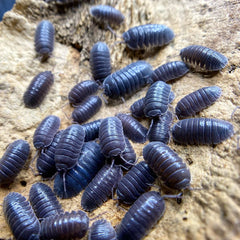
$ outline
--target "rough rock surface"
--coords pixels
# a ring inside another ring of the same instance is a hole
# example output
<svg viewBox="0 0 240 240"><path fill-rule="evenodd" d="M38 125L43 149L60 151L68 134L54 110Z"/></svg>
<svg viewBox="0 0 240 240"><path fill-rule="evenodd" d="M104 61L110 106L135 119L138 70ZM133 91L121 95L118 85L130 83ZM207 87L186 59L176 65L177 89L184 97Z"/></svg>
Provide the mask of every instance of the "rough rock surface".
<svg viewBox="0 0 240 240"><path fill-rule="evenodd" d="M166 200L166 211L164 216L145 239L162 239L166 240L183 239L209 239L213 240L222 239L229 240L240 238L240 153L236 151L237 137L240 133L240 110L238 109L231 120L231 114L236 107L240 105L240 87L239 80L240 44L239 40L240 24L239 18L240 4L237 0L230 1L220 0L213 1L201 0L192 1L186 0L165 1L161 0L150 1L142 0L127 0L123 1L100 1L112 5L124 13L126 19L125 24L115 31L119 35L130 27L142 24L151 23L165 24L173 29L176 36L174 41L159 51L149 54L143 52L135 53L127 49L124 44L117 44L111 48L111 58L114 71L140 58L149 61L154 68L168 61L180 60L179 53L182 48L192 44L199 44L215 49L228 57L229 63L223 70L211 78L207 78L201 74L191 73L180 79L171 83L176 98L172 104L175 108L177 102L185 95L202 87L216 85L222 88L223 93L220 99L213 105L200 113L199 116L219 118L233 122L235 134L232 138L215 147L207 146L186 146L176 145L171 141L170 146L188 163L192 176L192 187L200 190L184 191L184 197L181 204L177 204L175 200ZM1 157L8 144L17 139L21 138L27 140L31 145L31 156L26 167L9 187L0 189L0 203L10 191L17 191L28 197L29 190L32 184L41 180L40 176L35 177L28 166L30 161L36 152L32 144L33 134L40 121L49 114L55 114L61 118L61 129L66 128L71 122L64 114L70 115L72 110L68 105L64 106L68 92L77 82L90 79L89 52L93 44L99 40L104 41L110 46L114 44L115 40L111 33L100 28L91 18L88 10L90 3L86 0L79 6L72 6L62 10L56 8L54 4L48 4L39 0L18 0L12 11L6 13L0 25L0 153ZM46 70L52 70L55 76L54 85L41 106L36 109L25 109L22 99L23 94L29 83L36 74ZM41 63L34 52L34 32L39 21L44 18L52 21L56 30L56 40L53 55L46 63ZM137 99L145 95L146 88L129 99L125 103L119 102L110 106L104 105L99 113L92 120L112 115L118 112L129 112L129 106ZM116 201L110 200L99 209L88 215L93 218L104 211L104 216L115 226L119 223L125 212L116 206ZM81 194L74 198L65 200L61 200L64 210L69 211L80 209ZM10 239L12 235L4 219L3 212L0 210L0 239ZM138 156L142 156L143 144L133 144ZM53 185L50 181L46 184Z"/></svg>

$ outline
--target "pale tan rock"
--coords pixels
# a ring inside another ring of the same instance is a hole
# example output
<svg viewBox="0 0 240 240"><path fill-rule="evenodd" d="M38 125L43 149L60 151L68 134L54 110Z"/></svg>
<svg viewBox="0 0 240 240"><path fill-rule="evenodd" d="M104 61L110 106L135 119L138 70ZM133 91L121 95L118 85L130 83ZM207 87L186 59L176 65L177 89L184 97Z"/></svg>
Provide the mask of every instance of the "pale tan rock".
<svg viewBox="0 0 240 240"><path fill-rule="evenodd" d="M201 0L193 1L181 0L165 1L161 0L155 1L139 0L111 1L111 4L124 13L127 21L115 32L119 35L129 28L140 24L153 23L165 24L173 29L176 36L173 42L152 55L142 54L137 54L127 49L124 44L114 44L115 40L111 33L98 27L88 13L89 3L83 3L78 7L71 7L60 13L53 4L48 5L44 1L26 0L18 0L13 10L6 13L0 25L0 143L0 155L2 156L8 144L17 139L22 138L27 140L31 145L31 160L36 153L32 143L33 134L37 126L43 118L50 114L55 114L61 118L61 129L66 127L72 122L65 117L64 112L70 117L72 108L66 105L62 108L66 101L69 90L78 82L91 78L89 63L89 52L93 44L98 41L105 41L111 47L111 57L114 71L140 58L144 58L152 64L154 68L169 61L180 60L179 51L190 44L199 44L215 49L228 57L229 63L222 71L213 77L207 78L200 74L190 73L178 80L171 83L176 98L172 104L175 108L177 102L185 95L202 87L216 85L222 88L223 93L220 99L213 105L201 112L198 116L219 118L233 122L235 134L232 138L214 147L208 146L184 146L176 145L171 141L170 145L187 163L192 162L189 166L192 177L192 187L202 189L193 191L185 191L183 200L180 205L174 200L166 200L166 211L164 216L145 239L150 240L164 239L165 240L202 239L216 240L220 239L231 240L240 239L240 157L236 150L236 139L240 132L240 110L236 111L231 121L231 114L235 107L240 105L240 72L239 67L240 57L239 53L240 47L239 35L240 29L239 15L240 9L240 1L209 1ZM55 78L54 84L46 98L38 109L25 109L22 99L23 94L33 77L40 72L47 70L53 71ZM56 30L56 37L55 46L52 57L45 63L41 63L36 57L34 46L34 35L37 24L43 19L47 19L53 22ZM9 189L0 188L0 203L10 191L17 191L27 197L31 184L41 180L40 176L36 178L27 166L21 172ZM116 201L110 200L88 216L92 218L104 212L101 217L107 218L115 226L119 223L125 212L116 206ZM92 120L106 117L118 112L129 112L129 106L137 99L145 95L146 88L124 102L109 106L104 105L99 113L94 116ZM71 199L61 200L64 210L69 211L80 209L81 194ZM0 218L0 238L6 239L13 237L1 211ZM143 144L133 144L138 157L142 155ZM28 184L24 188L20 181L24 181ZM54 182L46 182L52 187ZM110 1L100 1L104 4ZM147 126L148 122L142 122ZM81 51L76 50L73 46Z"/></svg>

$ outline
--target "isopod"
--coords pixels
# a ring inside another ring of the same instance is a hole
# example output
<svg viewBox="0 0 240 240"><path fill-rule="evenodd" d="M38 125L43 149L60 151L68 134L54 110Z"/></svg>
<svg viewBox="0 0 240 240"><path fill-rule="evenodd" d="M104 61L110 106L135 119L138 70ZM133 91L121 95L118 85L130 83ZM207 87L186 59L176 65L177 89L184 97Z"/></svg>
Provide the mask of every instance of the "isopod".
<svg viewBox="0 0 240 240"><path fill-rule="evenodd" d="M99 133L99 129L102 119L98 119L98 120L93 121L82 125L83 129L84 127L85 135L85 139L84 141L86 142L94 140L97 138L98 138Z"/></svg>
<svg viewBox="0 0 240 240"><path fill-rule="evenodd" d="M23 99L24 103L27 108L37 108L43 101L50 89L54 81L54 78L52 73L50 72L52 71L46 71L40 73L34 77L24 94Z"/></svg>
<svg viewBox="0 0 240 240"><path fill-rule="evenodd" d="M131 115L132 113L133 117L138 118L145 118L144 109L144 99L146 98L142 98L138 100L133 103L130 107Z"/></svg>
<svg viewBox="0 0 240 240"><path fill-rule="evenodd" d="M220 143L225 140L231 137L234 133L233 125L230 122L218 119L210 118L192 118L188 119L181 120L172 126L172 132L173 140L178 143L183 144L188 144L192 145L194 144L198 145L203 144L212 145Z"/></svg>

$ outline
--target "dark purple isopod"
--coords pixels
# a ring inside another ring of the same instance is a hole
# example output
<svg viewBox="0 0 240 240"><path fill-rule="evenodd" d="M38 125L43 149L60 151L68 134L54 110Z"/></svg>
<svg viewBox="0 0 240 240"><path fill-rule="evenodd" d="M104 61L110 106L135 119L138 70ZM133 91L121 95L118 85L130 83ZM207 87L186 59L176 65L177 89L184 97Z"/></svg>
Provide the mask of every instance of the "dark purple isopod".
<svg viewBox="0 0 240 240"><path fill-rule="evenodd" d="M16 239L17 240L35 239L35 240L39 239L40 228L40 224L30 204L26 199L25 197L20 194L16 192L11 192L4 198L3 205L3 211L5 218L8 223L13 234Z"/></svg>
<svg viewBox="0 0 240 240"><path fill-rule="evenodd" d="M84 123L97 113L100 109L102 105L102 101L100 97L98 96L89 96L81 103L76 107L72 113L72 116L73 122L76 122L80 124Z"/></svg>
<svg viewBox="0 0 240 240"><path fill-rule="evenodd" d="M143 155L144 159L148 164L151 169L159 176L166 186L170 188L180 190L184 189L189 188L190 184L191 178L190 172L186 165L180 157L168 146L161 142L151 142L143 148Z"/></svg>
<svg viewBox="0 0 240 240"><path fill-rule="evenodd" d="M191 45L181 50L180 55L182 59L188 66L193 68L195 71L200 72L209 72L218 71L222 69L227 65L228 61L228 60L225 56L218 52L209 48L203 46L197 45Z"/></svg>
<svg viewBox="0 0 240 240"><path fill-rule="evenodd" d="M144 113L146 117L154 117L161 116L165 113L167 112L169 103L170 94L171 90L171 86L162 81L158 81L151 85L146 94L146 96L144 102Z"/></svg>
<svg viewBox="0 0 240 240"><path fill-rule="evenodd" d="M100 169L101 169L105 162L105 158L101 152L100 145L95 142L88 142L83 145L79 159L77 165L73 168L68 171L65 175L65 181L66 191L64 191L63 174L59 173L55 178L54 183L54 191L57 196L64 199L73 197L79 194L89 183L94 177Z"/></svg>
<svg viewBox="0 0 240 240"><path fill-rule="evenodd" d="M100 219L100 220L95 221L92 225L90 229L90 231L88 236L88 240L117 240L116 232L114 228L112 227L111 223L104 219Z"/></svg>
<svg viewBox="0 0 240 240"><path fill-rule="evenodd" d="M94 80L101 83L103 82L105 78L111 74L112 67L111 66L110 52L108 47L106 43L102 42L97 42L92 48L90 52L90 64L92 75Z"/></svg>
<svg viewBox="0 0 240 240"><path fill-rule="evenodd" d="M213 104L221 95L222 91L220 87L216 86L211 86L209 87L205 87L191 93L186 96L179 101L176 106L175 111L178 117L180 118L184 117L193 116L198 112Z"/></svg>
<svg viewBox="0 0 240 240"><path fill-rule="evenodd" d="M86 142L94 140L97 138L98 138L99 133L99 129L102 119L98 119L98 120L93 121L82 125L83 129L84 127L85 135L85 139L84 141Z"/></svg>
<svg viewBox="0 0 240 240"><path fill-rule="evenodd" d="M170 128L173 121L173 117L171 112L169 111L168 111L160 118L154 118L149 130L148 134L148 138L150 142L155 141L164 142L162 143L168 144L168 143L170 139Z"/></svg>
<svg viewBox="0 0 240 240"><path fill-rule="evenodd" d="M55 154L55 150L58 143L62 134L63 130L62 130L58 132L57 132L53 139L52 143L46 148L43 149L45 150L41 152L37 160L36 166L39 173L43 178L49 178L55 174L57 170L55 164L55 159L54 161Z"/></svg>
<svg viewBox="0 0 240 240"><path fill-rule="evenodd" d="M11 183L18 174L21 171L24 166L29 155L30 150L30 146L29 145L26 141L22 140L16 140L8 146L3 156L0 160L0 185L3 184L7 184Z"/></svg>
<svg viewBox="0 0 240 240"><path fill-rule="evenodd" d="M38 24L35 34L35 49L38 55L41 56L41 61L44 61L48 59L52 53L54 46L54 36L55 32L54 27L50 21L44 20Z"/></svg>
<svg viewBox="0 0 240 240"><path fill-rule="evenodd" d="M128 139L128 138L125 137L125 141L126 145L124 151L122 152L120 156L114 157L114 164L119 165L124 169L122 170L128 170L135 164L136 160L136 155L135 151L130 142Z"/></svg>
<svg viewBox="0 0 240 240"><path fill-rule="evenodd" d="M24 103L27 108L37 108L42 102L46 96L50 89L54 81L54 78L52 73L50 72L52 71L46 71L40 73L34 77L24 94L23 99Z"/></svg>
<svg viewBox="0 0 240 240"><path fill-rule="evenodd" d="M169 62L160 66L154 70L152 75L151 77L153 81L154 82L158 81L162 81L167 82L171 80L177 79L183 76L190 71L189 70L188 66L183 62L181 61L172 61L174 62Z"/></svg>
<svg viewBox="0 0 240 240"><path fill-rule="evenodd" d="M60 121L59 117L52 115L50 115L45 118L44 118L35 131L33 138L33 142L34 146L36 149L40 149L48 147L50 145L60 126Z"/></svg>
<svg viewBox="0 0 240 240"><path fill-rule="evenodd" d="M33 184L30 190L29 196L29 200L34 210L37 217L41 220L47 217L51 216L55 216L63 212L63 210L55 195L49 186L43 183L38 182L38 183Z"/></svg>
<svg viewBox="0 0 240 240"><path fill-rule="evenodd" d="M68 99L70 104L72 105L76 105L80 103L86 98L91 95L97 92L98 88L98 84L94 81L90 80L86 80L86 81L81 82L75 85L70 91L68 95Z"/></svg>
<svg viewBox="0 0 240 240"><path fill-rule="evenodd" d="M142 161L133 167L131 169L121 180L118 185L117 192L117 194L118 200L126 204L132 204L138 197L149 189L151 184L153 184L153 183L157 177L153 171L151 170L146 162Z"/></svg>
<svg viewBox="0 0 240 240"><path fill-rule="evenodd" d="M102 120L99 129L99 139L102 152L106 157L112 157L120 155L124 150L126 145L125 143L125 139L123 131L122 122L116 117L109 117Z"/></svg>
<svg viewBox="0 0 240 240"><path fill-rule="evenodd" d="M152 191L143 194L136 200L125 215L120 224L117 228L117 240L139 240L143 238L156 223L160 220L163 215L165 211L165 202L158 192Z"/></svg>
<svg viewBox="0 0 240 240"><path fill-rule="evenodd" d="M145 118L144 109L144 99L146 98L142 98L138 100L133 103L130 107L131 115L132 113L133 117L138 118Z"/></svg>
<svg viewBox="0 0 240 240"><path fill-rule="evenodd" d="M113 192L113 191L117 186L122 176L122 171L120 167L116 166L105 165L105 166L101 168L101 169L93 179L88 185L85 190L82 196L81 203L82 208L86 211L92 211L97 208L101 206L108 198Z"/></svg>
<svg viewBox="0 0 240 240"><path fill-rule="evenodd" d="M131 116L126 114L125 114L120 113L115 116L117 117L121 120L124 132L124 133L128 138L134 142L138 143L142 143L146 142L147 138L147 134L148 130L139 122Z"/></svg>
<svg viewBox="0 0 240 240"><path fill-rule="evenodd" d="M138 50L147 48L160 47L165 45L172 41L174 37L174 34L172 30L168 27L164 25L156 24L145 24L147 25L142 25L131 28L127 31L122 34L124 41L130 49L134 50Z"/></svg>
<svg viewBox="0 0 240 240"><path fill-rule="evenodd" d="M183 144L188 144L192 145L194 144L198 145L202 144L211 145L217 144L231 137L234 133L233 125L229 122L223 120L211 118L191 118L188 119L181 120L172 126L172 132L173 140L178 143Z"/></svg>
<svg viewBox="0 0 240 240"><path fill-rule="evenodd" d="M111 6L107 5L95 5L97 6L92 6L90 9L90 14L99 21L103 23L106 23L112 25L119 25L124 21L124 17L122 13L118 10Z"/></svg>
<svg viewBox="0 0 240 240"><path fill-rule="evenodd" d="M61 135L58 145L56 146L55 153L55 162L57 170L65 172L70 169L74 167L77 163L84 141L85 133L83 127L77 124L74 124L65 129Z"/></svg>
<svg viewBox="0 0 240 240"><path fill-rule="evenodd" d="M150 83L150 77L152 73L152 66L148 63L145 61L138 61L133 63L132 63L122 69L115 72L110 75L106 78L105 79L103 83L104 94L110 98L115 99L120 98L118 97L123 97L126 95L132 95L139 90L145 86L149 83Z"/></svg>
<svg viewBox="0 0 240 240"><path fill-rule="evenodd" d="M89 223L89 219L86 213L82 211L78 210L80 211L65 212L55 216L51 216L47 218L44 219L41 223L41 229L40 238L46 240L54 239L63 240L81 238L83 238L86 234L88 230Z"/></svg>

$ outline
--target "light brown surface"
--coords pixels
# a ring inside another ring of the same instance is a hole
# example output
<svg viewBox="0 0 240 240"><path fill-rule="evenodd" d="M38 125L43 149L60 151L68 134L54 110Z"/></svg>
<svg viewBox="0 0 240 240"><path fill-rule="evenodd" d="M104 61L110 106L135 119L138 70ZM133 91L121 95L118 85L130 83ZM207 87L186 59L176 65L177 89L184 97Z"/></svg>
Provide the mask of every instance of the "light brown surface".
<svg viewBox="0 0 240 240"><path fill-rule="evenodd" d="M124 44L119 44L111 48L111 57L114 70L119 69L140 58L144 58L152 64L154 68L168 61L180 60L179 53L182 48L192 44L200 44L215 49L228 57L229 62L226 68L212 78L205 78L202 74L190 73L181 79L171 83L172 89L176 95L173 106L185 95L202 87L216 85L222 88L223 92L222 97L212 106L201 112L198 116L219 118L233 122L236 134L232 138L215 147L205 146L180 146L171 142L170 146L185 160L191 160L190 170L192 175L192 188L203 188L198 191L185 191L183 200L180 205L174 200L166 200L166 211L164 216L145 239L215 239L240 239L240 180L239 175L240 157L236 150L236 140L239 133L240 115L240 109L236 113L231 121L231 114L236 106L240 106L239 69L240 56L239 25L240 2L219 0L215 1L198 0L194 1L183 0L163 1L126 0L120 1L115 5L112 0L113 6L122 11L126 18L126 22L116 31L119 35L130 27L147 23L156 23L165 24L173 29L176 35L174 41L151 56L147 56L141 53L140 56L126 49ZM5 14L4 18L0 25L0 141L0 155L3 154L8 144L17 139L22 138L27 140L31 145L31 159L35 153L32 141L33 134L40 121L49 114L55 114L61 118L61 130L69 125L70 121L64 115L63 110L70 116L72 109L68 106L62 107L66 102L66 98L69 91L77 82L90 79L89 56L89 51L94 43L100 40L111 46L115 40L110 33L101 29L92 21L88 11L89 3L83 3L79 8L73 7L59 14L53 4L49 6L42 1L28 0L18 0L13 10ZM39 109L25 109L22 99L23 94L33 77L41 71L52 70L55 76L55 84ZM34 47L34 34L37 24L44 17L52 21L56 29L56 42L52 58L46 63L40 63L35 54ZM41 181L41 177L35 177L27 166L19 175L8 189L0 189L0 203L10 191L17 191L27 197L31 185L37 181ZM106 212L103 216L111 221L113 225L118 225L125 212L121 209L116 207L116 201L110 200L88 216L93 217L101 213ZM145 95L146 89L139 92L124 103L120 103L114 106L103 106L101 110L92 120L112 115L118 112L128 112L129 106L137 99ZM64 210L68 211L80 209L81 194L73 199L61 200ZM0 238L6 239L12 237L10 230L5 221L2 211L0 211ZM142 156L143 144L134 144L137 156ZM73 45L83 50L81 52L64 44ZM20 181L27 181L26 187L21 186ZM47 182L51 187L53 182Z"/></svg>

